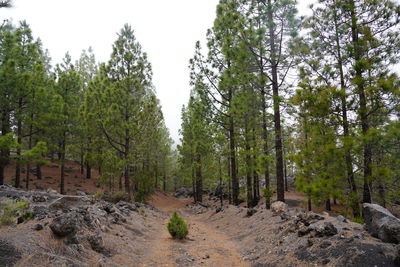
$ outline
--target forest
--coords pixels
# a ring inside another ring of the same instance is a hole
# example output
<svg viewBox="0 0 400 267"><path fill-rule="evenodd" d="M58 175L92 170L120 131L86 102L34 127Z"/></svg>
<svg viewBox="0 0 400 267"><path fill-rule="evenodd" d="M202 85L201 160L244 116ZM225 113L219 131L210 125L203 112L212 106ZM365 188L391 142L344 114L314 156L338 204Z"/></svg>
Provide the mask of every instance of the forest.
<svg viewBox="0 0 400 267"><path fill-rule="evenodd" d="M355 218L360 216L360 203L376 202L384 206L399 201L399 89L398 65L399 47L399 5L392 1L322 0L310 7L312 15L303 18L297 15L296 1L290 0L278 1L237 1L221 0L217 8L217 16L206 37L206 49L202 49L199 41L196 45L194 55L190 61L191 77L191 98L182 111L182 143L179 147L181 168L186 177L192 177L195 198L200 202L203 187L211 182L228 188L229 201L234 204L246 201L248 207L255 206L263 195L266 200L266 208L270 206L271 198L276 192L276 200L285 201L285 193L293 181L297 190L305 194L308 200L308 210L314 205L324 205L329 212L332 204L339 202L350 208Z"/></svg>
<svg viewBox="0 0 400 267"><path fill-rule="evenodd" d="M25 167L29 170L34 165L37 169L37 179L41 179L41 167L50 161L60 162L60 193L65 194L65 160L74 160L80 163L82 174L85 170L87 180L91 178L92 168L99 169L101 183L126 191L129 196L135 195L135 199L141 200L159 183L158 178L163 179L170 174L169 166L173 165L172 141L165 125L161 108L153 87L151 65L136 38L131 27L127 24L121 29L113 46L113 52L108 62L98 64L90 48L83 51L80 58L74 63L67 52L62 63L52 67L48 53L43 50L40 40L33 38L31 30L26 22L22 22L17 26L6 24L1 30L1 138L0 185L4 180L4 167L11 162L15 162L15 171L14 186L29 189L30 171L26 172L26 183L22 183L21 169Z"/></svg>
<svg viewBox="0 0 400 267"><path fill-rule="evenodd" d="M63 62L53 65L49 53L39 39L34 37L27 21L14 24L5 21L0 30L0 185L4 183L6 165L15 164L14 186L29 189L30 173L21 170L37 168L37 179L41 179L41 168L50 162L58 162L60 166L59 192L64 195L66 179L64 164L68 159L77 162L88 180L94 168L99 172L101 183L111 191L123 191L131 198L141 202L156 189L171 190L182 186L192 188L195 202L202 202L204 193L219 189L220 195L236 206L245 201L248 207L256 206L263 197L268 209L273 198L285 202L285 192L294 187L308 199L308 208L323 205L329 211L333 202L351 208L354 217L360 217L360 203L376 202L384 206L398 202L400 195L400 126L399 118L400 82L398 75L400 6L391 0L321 0L310 7L311 16L299 17L295 0L220 0L216 10L216 19L203 40L194 44L193 58L188 59L190 75L190 98L181 113L181 139L176 148L170 136L152 80L152 67L131 26L126 23L118 33L108 62L98 62L91 48L82 51L80 58L74 61L66 52ZM8 8L10 1L2 1L0 7Z"/></svg>

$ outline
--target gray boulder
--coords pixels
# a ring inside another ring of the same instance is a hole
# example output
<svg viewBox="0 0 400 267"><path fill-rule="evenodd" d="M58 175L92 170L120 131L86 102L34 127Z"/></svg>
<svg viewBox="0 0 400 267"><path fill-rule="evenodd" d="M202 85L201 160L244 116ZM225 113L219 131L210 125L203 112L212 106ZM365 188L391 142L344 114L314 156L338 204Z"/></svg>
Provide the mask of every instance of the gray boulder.
<svg viewBox="0 0 400 267"><path fill-rule="evenodd" d="M375 204L363 203L363 211L367 230L371 235L380 239L385 242L394 243L400 243L400 220L395 217L386 209L379 205Z"/></svg>
<svg viewBox="0 0 400 267"><path fill-rule="evenodd" d="M62 210L69 209L73 207L80 207L85 206L90 204L90 199L86 197L78 196L64 196L57 199L50 204L49 208L55 210Z"/></svg>
<svg viewBox="0 0 400 267"><path fill-rule="evenodd" d="M395 254L394 263L399 266L400 266L400 245L398 245L395 249Z"/></svg>
<svg viewBox="0 0 400 267"><path fill-rule="evenodd" d="M76 212L71 212L69 213L65 213L55 218L50 225L50 228L54 234L58 237L64 237L68 236L73 235L81 229L83 222L83 220L82 215Z"/></svg>

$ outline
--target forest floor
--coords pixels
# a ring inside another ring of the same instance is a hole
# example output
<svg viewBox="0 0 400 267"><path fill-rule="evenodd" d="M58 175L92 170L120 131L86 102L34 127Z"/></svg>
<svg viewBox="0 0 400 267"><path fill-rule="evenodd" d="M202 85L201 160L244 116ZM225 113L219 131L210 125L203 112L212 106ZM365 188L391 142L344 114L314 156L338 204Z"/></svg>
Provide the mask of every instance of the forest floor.
<svg viewBox="0 0 400 267"><path fill-rule="evenodd" d="M193 267L202 266L258 266L395 266L392 261L394 248L391 244L385 244L370 236L360 224L340 221L335 216L348 212L342 205L333 205L333 211L329 214L317 215L313 213L305 213L306 199L302 194L292 191L286 193L286 202L290 208L286 217L279 216L264 208L263 200L254 210L255 214L249 215L244 203L238 207L230 205L225 200L221 209L217 198L204 195L204 205L193 204L191 198L178 199L160 191L156 192L149 201L150 205L121 203L117 204L93 200L90 195L78 197L86 204L81 207L73 205L62 210L52 210L51 205L63 196L51 191L45 194L43 191L50 188L59 191L59 166L54 162L42 168L43 179L39 180L32 174L30 183L32 191L16 190L7 186L0 189L0 198L27 199L32 207L36 207L38 211L43 211L44 216L18 224L0 227L0 267L4 263L11 263L4 266L35 266L162 266ZM76 211L90 215L91 227L81 225L75 241L71 244L68 239L54 236L49 227L59 216L74 214ZM83 192L90 194L107 188L98 184L98 174L95 170L90 180L80 173L80 164L68 161L67 168L66 186L68 194L73 195ZM181 241L172 239L167 230L168 221L173 211L177 211L189 224L189 236ZM105 250L95 251L88 243L87 238L93 235L103 240ZM14 172L14 165L8 165L6 173L6 183L11 183ZM323 234L328 223L338 230L332 236ZM45 196L45 202L36 202L34 195ZM322 213L324 207L313 207L314 212ZM302 232L307 225L314 227L311 232ZM37 224L43 225L43 230L35 230ZM15 252L12 259L10 252ZM26 172L21 177L25 178Z"/></svg>

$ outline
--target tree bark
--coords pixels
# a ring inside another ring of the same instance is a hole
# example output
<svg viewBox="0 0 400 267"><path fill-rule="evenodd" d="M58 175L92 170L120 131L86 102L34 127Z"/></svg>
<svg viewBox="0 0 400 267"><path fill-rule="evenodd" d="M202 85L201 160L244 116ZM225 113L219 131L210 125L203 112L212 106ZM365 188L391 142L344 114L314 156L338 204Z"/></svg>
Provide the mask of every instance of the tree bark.
<svg viewBox="0 0 400 267"><path fill-rule="evenodd" d="M326 200L326 211L331 211L331 202L329 198Z"/></svg>
<svg viewBox="0 0 400 267"><path fill-rule="evenodd" d="M342 120L343 134L345 139L350 137L349 129L349 125L347 111L347 101L345 81L343 66L342 49L340 44L340 40L338 28L338 21L336 9L334 11L335 33L338 63L338 67L340 75L341 94L342 116ZM354 177L352 157L351 156L351 150L348 144L348 140L345 140L344 144L345 154L345 159L347 176L350 189L350 198L351 205L353 212L353 217L360 217L360 212L359 203L357 189Z"/></svg>
<svg viewBox="0 0 400 267"><path fill-rule="evenodd" d="M350 0L351 26L352 39L353 47L353 51L355 63L354 67L355 71L355 77L359 98L359 114L361 125L363 137L367 137L369 129L369 125L367 105L367 98L365 92L365 88L363 74L363 67L359 63L362 59L362 53L359 41L358 27L357 16L355 8L355 4L353 0ZM363 160L364 174L363 181L364 179L363 202L366 203L371 203L372 201L370 185L370 181L372 173L371 165L372 161L372 150L370 142L367 140L365 140L363 146Z"/></svg>
<svg viewBox="0 0 400 267"><path fill-rule="evenodd" d="M86 179L91 179L91 166L87 161L86 164Z"/></svg>
<svg viewBox="0 0 400 267"><path fill-rule="evenodd" d="M277 190L277 201L285 201L284 181L283 168L282 136L281 123L279 88L278 79L278 66L275 42L276 40L274 29L273 10L272 5L272 1L268 0L268 11L269 33L270 46L271 56L271 66L273 97L274 123L275 133L275 148L276 168Z"/></svg>
<svg viewBox="0 0 400 267"><path fill-rule="evenodd" d="M9 162L9 155L10 153L8 149L4 149L0 151L0 185L3 185L5 180L5 169L7 165ZM9 122L10 118L9 119L9 114L7 111L7 107L4 107L4 110L2 110L1 130L2 137L3 136L4 136L10 132L9 126ZM6 104L4 103L3 103L1 104Z"/></svg>
<svg viewBox="0 0 400 267"><path fill-rule="evenodd" d="M230 117L229 138L230 136L230 162L231 172L232 192L232 201L234 205L239 205L239 198L238 200L239 192L239 185L237 175L236 160L235 139L235 133L234 126L233 117Z"/></svg>
<svg viewBox="0 0 400 267"><path fill-rule="evenodd" d="M17 141L20 146L17 148L17 152L16 155L17 155L16 159L15 178L15 187L18 188L21 186L21 162L20 164L21 158L21 147L20 147L22 144L22 122L21 117L20 119L21 114L19 114L19 118L17 118ZM22 99L20 99L19 102L19 107L21 113L22 105Z"/></svg>
<svg viewBox="0 0 400 267"><path fill-rule="evenodd" d="M198 154L196 160L196 186L197 200L198 202L202 202L203 185L202 176L202 162L200 154Z"/></svg>
<svg viewBox="0 0 400 267"><path fill-rule="evenodd" d="M247 189L246 187L247 199L247 207L249 207L249 208L253 206L253 197L252 192L253 194L252 185L252 162L250 152L251 154L251 149L249 137L249 133L248 128L247 121L246 119L245 126L245 148L246 154L245 158L246 166L246 183Z"/></svg>
<svg viewBox="0 0 400 267"><path fill-rule="evenodd" d="M63 139L62 143L60 156L62 157L60 159L61 163L60 186L60 194L65 194L65 157L66 139L66 134L64 131L63 135Z"/></svg>

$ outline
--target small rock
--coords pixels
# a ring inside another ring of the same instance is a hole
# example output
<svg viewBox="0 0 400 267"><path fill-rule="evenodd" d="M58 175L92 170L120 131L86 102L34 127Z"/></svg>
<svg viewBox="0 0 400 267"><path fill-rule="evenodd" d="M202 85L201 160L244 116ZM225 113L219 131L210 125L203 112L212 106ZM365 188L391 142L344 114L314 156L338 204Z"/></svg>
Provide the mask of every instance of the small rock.
<svg viewBox="0 0 400 267"><path fill-rule="evenodd" d="M66 237L64 241L64 243L68 245L75 244L79 244L79 241L76 235L74 234L73 234L66 236Z"/></svg>
<svg viewBox="0 0 400 267"><path fill-rule="evenodd" d="M202 259L209 259L210 257L207 253L205 256L204 255Z"/></svg>
<svg viewBox="0 0 400 267"><path fill-rule="evenodd" d="M247 211L246 215L247 217L251 217L253 215L258 211L253 208L248 208Z"/></svg>
<svg viewBox="0 0 400 267"><path fill-rule="evenodd" d="M287 221L296 216L296 212L294 210L290 210L281 214L281 219L285 221Z"/></svg>
<svg viewBox="0 0 400 267"><path fill-rule="evenodd" d="M298 231L298 236L301 237L306 235L311 232L312 229L309 227L307 227L303 225L303 226L300 227Z"/></svg>
<svg viewBox="0 0 400 267"><path fill-rule="evenodd" d="M58 194L58 192L57 191L50 188L49 187L46 191L47 193L52 194Z"/></svg>
<svg viewBox="0 0 400 267"><path fill-rule="evenodd" d="M325 249L331 246L332 244L330 241L326 240L324 240L319 246L320 248Z"/></svg>
<svg viewBox="0 0 400 267"><path fill-rule="evenodd" d="M43 226L40 224L36 224L33 228L33 230L39 231L43 229Z"/></svg>
<svg viewBox="0 0 400 267"><path fill-rule="evenodd" d="M87 239L92 249L97 252L101 253L104 249L104 244L102 236L98 234L94 234L87 236Z"/></svg>
<svg viewBox="0 0 400 267"><path fill-rule="evenodd" d="M286 203L279 201L277 201L271 204L271 208L272 212L276 215L281 214L287 211L288 209L288 205Z"/></svg>
<svg viewBox="0 0 400 267"><path fill-rule="evenodd" d="M35 219L40 221L41 220L45 219L47 217L45 215L37 214L36 213L34 219L35 217Z"/></svg>
<svg viewBox="0 0 400 267"><path fill-rule="evenodd" d="M81 190L76 190L76 195L79 196L87 196L86 192L80 191Z"/></svg>
<svg viewBox="0 0 400 267"><path fill-rule="evenodd" d="M333 236L337 234L338 232L337 228L331 223L330 222L326 222L324 227L324 232L323 232L325 236Z"/></svg>
<svg viewBox="0 0 400 267"><path fill-rule="evenodd" d="M335 218L340 222L347 223L348 222L346 218L344 216L340 215Z"/></svg>
<svg viewBox="0 0 400 267"><path fill-rule="evenodd" d="M314 244L312 239L308 239L307 242L307 246L310 247L314 245L312 244Z"/></svg>
<svg viewBox="0 0 400 267"><path fill-rule="evenodd" d="M49 199L45 196L39 195L33 195L32 197L32 201L37 203L38 202L45 202Z"/></svg>
<svg viewBox="0 0 400 267"><path fill-rule="evenodd" d="M17 218L17 224L20 224L24 222L26 220L21 216Z"/></svg>
<svg viewBox="0 0 400 267"><path fill-rule="evenodd" d="M321 263L324 265L327 265L330 261L330 259L323 259Z"/></svg>

